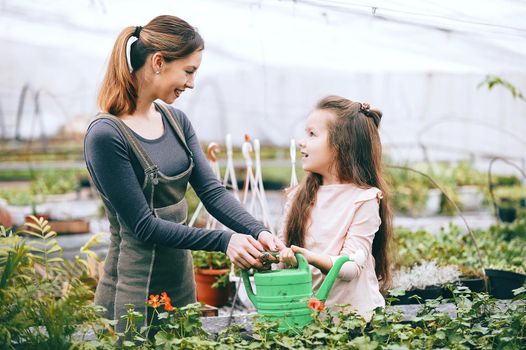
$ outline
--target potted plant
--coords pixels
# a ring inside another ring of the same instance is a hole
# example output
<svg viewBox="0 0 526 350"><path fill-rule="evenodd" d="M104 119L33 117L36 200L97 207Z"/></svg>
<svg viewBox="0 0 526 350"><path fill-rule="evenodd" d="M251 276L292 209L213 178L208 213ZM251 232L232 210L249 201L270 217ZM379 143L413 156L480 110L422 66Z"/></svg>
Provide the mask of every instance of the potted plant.
<svg viewBox="0 0 526 350"><path fill-rule="evenodd" d="M25 219L26 223L31 221L31 216L37 217L37 218L41 217L45 220L49 221L49 214L44 212L40 212L38 208L38 204L44 201L45 186L44 186L42 181L36 177L34 171L30 168L31 180L32 178L31 184L29 190L29 198L31 210L31 214L26 216Z"/></svg>
<svg viewBox="0 0 526 350"><path fill-rule="evenodd" d="M218 252L192 251L194 267L197 297L197 300L206 304L218 307L224 305L228 301L230 294L230 286L229 275L231 263L229 259L224 253Z"/></svg>
<svg viewBox="0 0 526 350"><path fill-rule="evenodd" d="M507 223L512 223L517 217L518 213L521 209L521 202L524 202L524 198L526 198L526 187L518 185L513 186L497 187L494 190L494 194L496 202L497 208L497 213L501 221Z"/></svg>
<svg viewBox="0 0 526 350"><path fill-rule="evenodd" d="M491 265L489 268L485 268L485 273L488 279L489 289L489 293L498 299L511 299L514 297L513 290L524 286L526 282L526 272L523 266L516 266L504 263Z"/></svg>
<svg viewBox="0 0 526 350"><path fill-rule="evenodd" d="M389 169L389 180L393 189L393 206L396 211L415 217L425 215L431 215L436 214L438 202L436 203L439 196L439 191L430 188L430 184L424 177L419 174L402 169Z"/></svg>
<svg viewBox="0 0 526 350"><path fill-rule="evenodd" d="M7 207L7 203L4 199L0 198L0 225L4 227L5 228L9 228L13 225L13 221L10 213Z"/></svg>
<svg viewBox="0 0 526 350"><path fill-rule="evenodd" d="M473 211L480 210L484 199L484 195L481 189L485 184L485 175L474 168L466 161L458 163L454 170L454 177L457 188L458 201L462 209L466 211Z"/></svg>
<svg viewBox="0 0 526 350"><path fill-rule="evenodd" d="M473 292L482 292L486 291L485 281L484 278L484 274L481 270L465 265L459 265L458 267L461 272L459 284L468 288Z"/></svg>
<svg viewBox="0 0 526 350"><path fill-rule="evenodd" d="M393 305L400 304L408 304L417 303L416 299L411 297L415 295L425 300L428 299L436 299L444 294L444 286L448 284L458 282L460 277L460 272L456 266L452 265L442 266L438 266L436 261L426 261L410 268L404 267L395 272L393 280L393 288L400 290L406 290L405 295L398 297L399 300L392 303Z"/></svg>

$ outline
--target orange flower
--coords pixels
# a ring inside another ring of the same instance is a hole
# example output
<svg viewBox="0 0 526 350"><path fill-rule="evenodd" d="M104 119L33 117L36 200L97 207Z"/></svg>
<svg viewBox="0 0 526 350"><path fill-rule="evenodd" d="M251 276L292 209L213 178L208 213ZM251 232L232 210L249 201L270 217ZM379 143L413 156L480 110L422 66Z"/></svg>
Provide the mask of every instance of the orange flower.
<svg viewBox="0 0 526 350"><path fill-rule="evenodd" d="M171 304L170 302L166 302L164 306L165 311L173 311L174 309L174 308Z"/></svg>
<svg viewBox="0 0 526 350"><path fill-rule="evenodd" d="M156 308L160 306L161 305L159 301L159 296L158 294L156 295L151 294L150 297L149 301L148 299L148 304L149 304L154 308Z"/></svg>
<svg viewBox="0 0 526 350"><path fill-rule="evenodd" d="M309 299L308 306L309 308L314 310L318 312L320 312L324 310L324 305L323 301L313 297Z"/></svg>
<svg viewBox="0 0 526 350"><path fill-rule="evenodd" d="M168 296L166 292L162 292L161 295L160 302L162 303L166 303L170 304L171 303L171 299Z"/></svg>

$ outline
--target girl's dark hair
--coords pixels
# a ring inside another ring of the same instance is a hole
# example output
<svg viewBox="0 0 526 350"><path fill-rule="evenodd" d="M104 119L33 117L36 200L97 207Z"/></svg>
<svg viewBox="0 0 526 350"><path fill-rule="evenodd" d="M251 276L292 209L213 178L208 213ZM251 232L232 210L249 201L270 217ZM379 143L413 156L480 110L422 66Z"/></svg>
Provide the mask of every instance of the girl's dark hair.
<svg viewBox="0 0 526 350"><path fill-rule="evenodd" d="M389 250L392 234L392 214L389 202L389 188L383 176L382 161L382 149L378 129L382 116L381 110L370 109L368 105L354 102L339 96L328 96L318 102L315 109L330 111L335 117L328 123L328 143L333 152L333 161L339 180L343 183L351 183L362 188L376 187L382 191L383 197L380 203L380 210L381 224L373 242L372 251L375 261L375 270L380 283L381 292L385 293L390 286L391 281L390 262L391 258ZM309 173L300 184L290 209L285 226L285 235L288 247L292 244L303 247L311 210L315 203L316 194L322 183L322 178L319 174Z"/></svg>
<svg viewBox="0 0 526 350"><path fill-rule="evenodd" d="M126 27L119 35L114 45L109 61L108 67L98 95L98 104L101 110L116 116L131 114L136 111L137 87L136 72L144 65L148 55L157 52L161 53L165 62L170 62L174 60L184 58L196 51L204 49L204 41L195 28L190 25L185 21L175 16L165 15L156 17L138 31L136 31L136 27ZM132 73L129 69L126 57L126 46L128 41L134 34L140 38L131 45L130 53Z"/></svg>

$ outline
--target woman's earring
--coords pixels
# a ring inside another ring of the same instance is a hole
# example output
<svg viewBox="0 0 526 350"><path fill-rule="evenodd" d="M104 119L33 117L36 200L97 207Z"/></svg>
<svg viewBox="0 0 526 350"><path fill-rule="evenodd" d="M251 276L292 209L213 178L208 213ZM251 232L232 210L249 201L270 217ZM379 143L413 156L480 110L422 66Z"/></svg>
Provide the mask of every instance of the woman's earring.
<svg viewBox="0 0 526 350"><path fill-rule="evenodd" d="M161 71L156 71L155 74L159 74L160 72Z"/></svg>

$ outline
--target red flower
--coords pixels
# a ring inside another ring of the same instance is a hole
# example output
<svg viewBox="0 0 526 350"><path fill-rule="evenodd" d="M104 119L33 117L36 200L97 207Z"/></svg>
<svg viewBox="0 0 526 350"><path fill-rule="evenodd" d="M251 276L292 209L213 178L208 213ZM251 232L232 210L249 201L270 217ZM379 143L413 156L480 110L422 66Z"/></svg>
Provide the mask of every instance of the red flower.
<svg viewBox="0 0 526 350"><path fill-rule="evenodd" d="M160 306L161 305L159 301L159 295L155 295L151 294L150 297L149 301L148 299L148 304L149 304L154 308L156 308Z"/></svg>
<svg viewBox="0 0 526 350"><path fill-rule="evenodd" d="M165 311L173 311L174 309L174 308L171 304L170 302L166 302L164 306Z"/></svg>
<svg viewBox="0 0 526 350"><path fill-rule="evenodd" d="M308 306L309 308L314 310L318 312L320 312L324 310L324 305L323 301L318 299L314 297L313 297L309 299Z"/></svg>
<svg viewBox="0 0 526 350"><path fill-rule="evenodd" d="M166 303L170 304L171 303L171 299L168 296L166 292L162 292L161 295L160 302L162 303Z"/></svg>

